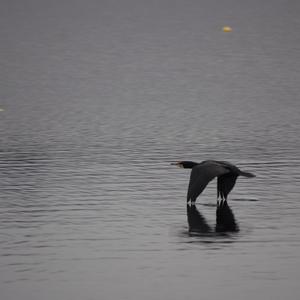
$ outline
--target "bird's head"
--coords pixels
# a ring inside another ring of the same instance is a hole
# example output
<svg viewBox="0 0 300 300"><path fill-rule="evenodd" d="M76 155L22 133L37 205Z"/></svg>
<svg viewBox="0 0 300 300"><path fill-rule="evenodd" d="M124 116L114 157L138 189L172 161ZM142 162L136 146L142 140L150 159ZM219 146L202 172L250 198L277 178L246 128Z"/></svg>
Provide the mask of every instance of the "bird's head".
<svg viewBox="0 0 300 300"><path fill-rule="evenodd" d="M171 163L171 165L175 165L181 168L185 168L190 169L194 167L194 166L198 164L198 163L190 161L177 161L179 162L175 162Z"/></svg>

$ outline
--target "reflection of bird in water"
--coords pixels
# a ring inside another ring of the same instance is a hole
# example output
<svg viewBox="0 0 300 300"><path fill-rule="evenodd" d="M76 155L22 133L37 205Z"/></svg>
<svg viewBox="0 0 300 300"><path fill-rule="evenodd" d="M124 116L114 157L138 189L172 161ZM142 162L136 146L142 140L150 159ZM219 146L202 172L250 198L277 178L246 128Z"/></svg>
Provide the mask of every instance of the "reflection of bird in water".
<svg viewBox="0 0 300 300"><path fill-rule="evenodd" d="M187 205L187 216L189 228L189 232L195 232L206 233L211 231L211 229L209 225L207 223L205 219L200 213L196 207L195 205L189 206L191 205Z"/></svg>
<svg viewBox="0 0 300 300"><path fill-rule="evenodd" d="M222 161L207 160L200 163L189 161L181 161L171 164L184 168L192 169L190 179L187 196L187 202L191 201L192 204L194 204L197 198L205 188L210 181L217 177L217 195L223 200L227 200L227 196L233 188L235 184L236 180L238 176L250 177L254 177L256 176L249 172L242 171L237 167L230 163Z"/></svg>
<svg viewBox="0 0 300 300"><path fill-rule="evenodd" d="M217 206L216 213L216 223L215 232L235 232L239 231L239 229L232 210L228 205L226 201L220 201ZM189 233L213 233L212 229L207 223L205 219L202 215L197 209L196 205L187 205L187 216L189 228Z"/></svg>
<svg viewBox="0 0 300 300"><path fill-rule="evenodd" d="M229 206L226 200L222 200L217 202L216 217L216 229L215 227L216 232L235 231L239 231L238 225L237 224L232 210Z"/></svg>

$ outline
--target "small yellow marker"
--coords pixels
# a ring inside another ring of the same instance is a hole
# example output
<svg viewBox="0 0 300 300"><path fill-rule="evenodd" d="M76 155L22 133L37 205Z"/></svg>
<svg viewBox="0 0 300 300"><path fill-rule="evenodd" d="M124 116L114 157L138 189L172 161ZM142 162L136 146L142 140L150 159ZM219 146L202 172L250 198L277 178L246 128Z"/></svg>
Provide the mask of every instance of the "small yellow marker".
<svg viewBox="0 0 300 300"><path fill-rule="evenodd" d="M0 108L0 112L4 111L4 109L2 108Z"/></svg>
<svg viewBox="0 0 300 300"><path fill-rule="evenodd" d="M225 26L222 28L223 32L231 32L232 30L232 28L228 26Z"/></svg>

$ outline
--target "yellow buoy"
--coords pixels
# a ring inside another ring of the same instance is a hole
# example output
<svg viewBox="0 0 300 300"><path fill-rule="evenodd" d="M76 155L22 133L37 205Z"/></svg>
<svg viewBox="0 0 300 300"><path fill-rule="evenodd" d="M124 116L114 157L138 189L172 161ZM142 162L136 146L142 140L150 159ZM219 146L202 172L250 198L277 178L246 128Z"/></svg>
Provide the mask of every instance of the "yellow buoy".
<svg viewBox="0 0 300 300"><path fill-rule="evenodd" d="M2 108L0 108L0 112L4 111L4 109Z"/></svg>
<svg viewBox="0 0 300 300"><path fill-rule="evenodd" d="M228 26L225 26L222 28L223 32L231 32L232 30L232 28Z"/></svg>

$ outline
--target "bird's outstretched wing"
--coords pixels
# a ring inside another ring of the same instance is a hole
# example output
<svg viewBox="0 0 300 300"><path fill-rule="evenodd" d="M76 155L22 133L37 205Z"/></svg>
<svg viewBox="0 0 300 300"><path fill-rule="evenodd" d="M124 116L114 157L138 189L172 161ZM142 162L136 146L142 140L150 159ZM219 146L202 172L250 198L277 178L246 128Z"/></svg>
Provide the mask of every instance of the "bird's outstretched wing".
<svg viewBox="0 0 300 300"><path fill-rule="evenodd" d="M233 188L236 182L236 180L238 176L238 174L232 173L228 173L218 177L217 182L217 194L218 198L221 197L221 199L225 199L226 200L228 195Z"/></svg>
<svg viewBox="0 0 300 300"><path fill-rule="evenodd" d="M215 177L220 176L226 174L230 172L228 169L214 161L206 161L194 167L191 172L190 179L187 196L187 201L192 201L192 202L196 201L196 199L201 193L210 181L214 179Z"/></svg>

